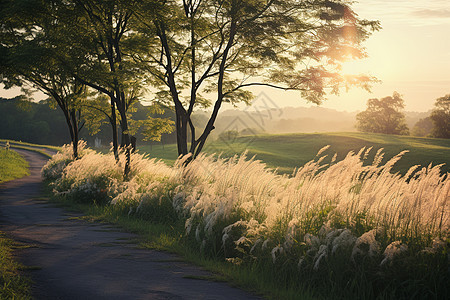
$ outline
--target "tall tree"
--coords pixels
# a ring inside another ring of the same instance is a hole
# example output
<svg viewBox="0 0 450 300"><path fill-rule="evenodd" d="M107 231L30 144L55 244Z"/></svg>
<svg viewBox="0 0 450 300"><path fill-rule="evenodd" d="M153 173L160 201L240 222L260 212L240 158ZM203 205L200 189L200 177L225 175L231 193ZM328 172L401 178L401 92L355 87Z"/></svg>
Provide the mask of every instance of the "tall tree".
<svg viewBox="0 0 450 300"><path fill-rule="evenodd" d="M357 120L357 128L359 131L368 132L390 134L409 135L409 130L405 122L405 116L401 111L404 107L404 101L399 93L394 92L392 97L390 96L379 99L369 99L367 103L367 109L356 116Z"/></svg>
<svg viewBox="0 0 450 300"><path fill-rule="evenodd" d="M78 147L79 133L85 124L82 117L81 102L87 98L86 87L69 74L65 72L51 49L53 44L43 35L43 29L54 25L43 12L42 7L38 5L34 7L29 6L25 3L10 1L3 1L2 6L2 12L0 16L1 28L0 34L2 39L0 47L2 55L0 62L0 68L2 75L2 81L8 89L13 86L28 86L23 83L28 83L30 87L40 90L54 100L63 113L68 127L73 147L73 157L78 158ZM34 14L29 14L32 7Z"/></svg>
<svg viewBox="0 0 450 300"><path fill-rule="evenodd" d="M432 112L430 117L431 117L433 123L433 127L432 136L440 138L450 138L450 93L444 96L437 99L436 98L435 107Z"/></svg>
<svg viewBox="0 0 450 300"><path fill-rule="evenodd" d="M76 42L71 45L67 44L67 55L62 59L67 62L68 69L73 71L75 78L84 84L108 96L111 103L110 123L113 127L113 144L116 155L118 147L116 125L116 109L119 116L119 123L121 128L122 142L127 158L124 173L128 174L130 166L130 147L131 143L127 111L132 104L138 100L142 83L139 68L127 53L136 50L134 40L135 32L130 29L131 20L133 13L131 9L135 1L97 0L75 0L64 7L75 17L64 21L67 25L67 37ZM70 23L75 28L69 28Z"/></svg>
<svg viewBox="0 0 450 300"><path fill-rule="evenodd" d="M144 1L133 12L140 17L140 31L145 33L147 39L139 43L148 50L145 55L140 52L132 56L136 61L144 63L152 77L148 80L159 89L157 99L171 103L175 110L178 153L182 155L190 153L195 157L199 154L212 130L221 106L225 102L234 104L240 102L250 103L253 98L253 94L244 88L254 86L264 86L278 89L299 91L301 96L314 103L320 104L328 90L335 93L343 86L359 85L366 88L373 78L366 76L342 76L339 71L341 62L353 58L360 58L366 55L361 44L372 32L380 28L378 22L359 19L346 1L332 0L299 1L291 0L168 0L164 1ZM206 126L198 133L192 121L192 114L195 108L214 105ZM192 138L188 142L188 130Z"/></svg>

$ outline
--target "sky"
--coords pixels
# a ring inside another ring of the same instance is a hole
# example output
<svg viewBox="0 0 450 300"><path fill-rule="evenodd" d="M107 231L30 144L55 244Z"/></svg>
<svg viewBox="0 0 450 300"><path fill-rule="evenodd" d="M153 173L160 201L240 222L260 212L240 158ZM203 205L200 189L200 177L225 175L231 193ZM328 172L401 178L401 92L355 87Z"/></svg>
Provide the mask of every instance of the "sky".
<svg viewBox="0 0 450 300"><path fill-rule="evenodd" d="M391 96L395 90L402 95L405 102L405 110L410 111L426 112L432 109L436 99L450 93L450 0L361 0L353 6L354 11L362 18L381 21L382 30L374 33L363 45L367 48L368 58L357 62L349 63L346 67L348 72L369 74L378 78L382 83L373 85L372 92L367 92L363 89L353 88L348 93L344 91L338 96L331 96L320 106L344 111L360 111L365 110L368 99ZM279 106L312 106L294 92L287 92L264 89L264 93ZM261 91L254 90L256 94Z"/></svg>
<svg viewBox="0 0 450 300"><path fill-rule="evenodd" d="M361 111L365 109L367 100L371 98L380 98L392 95L395 90L402 95L405 102L405 110L410 111L426 112L432 109L436 99L450 93L450 0L361 0L353 5L354 11L362 18L381 21L382 30L375 32L364 44L368 54L368 58L355 62L349 63L345 66L348 72L371 74L382 82L373 86L371 94L362 89L354 88L347 92L343 91L337 96L332 95L320 106L344 111ZM253 90L257 96L262 92L278 107L293 106L312 106L308 102L301 98L298 93L269 89L257 89ZM0 88L0 97L12 97L18 94L18 89L6 91Z"/></svg>

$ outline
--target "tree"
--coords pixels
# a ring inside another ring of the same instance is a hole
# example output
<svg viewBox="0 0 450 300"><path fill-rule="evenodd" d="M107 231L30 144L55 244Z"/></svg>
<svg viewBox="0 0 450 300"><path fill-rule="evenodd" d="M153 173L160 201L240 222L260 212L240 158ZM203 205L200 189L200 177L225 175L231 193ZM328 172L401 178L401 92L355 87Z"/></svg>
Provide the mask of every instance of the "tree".
<svg viewBox="0 0 450 300"><path fill-rule="evenodd" d="M126 155L126 161L124 170L125 176L129 172L131 157L131 141L129 124L127 116L127 111L130 106L139 99L141 87L140 69L132 60L128 58L127 51L135 51L133 39L136 33L130 29L134 1L123 1L75 0L71 2L61 2L60 6L69 12L72 17L67 18L68 13L63 14L59 21L64 22L66 30L66 34L60 37L67 39L69 37L71 41L78 41L74 43L65 43L60 40L57 44L65 46L67 55L60 59L66 63L66 68L72 72L75 78L86 85L109 97L111 104L110 121L113 131L113 146L114 152L117 158L118 145L116 113L116 109L119 116L118 120L121 128L122 142Z"/></svg>
<svg viewBox="0 0 450 300"><path fill-rule="evenodd" d="M430 136L433 130L433 123L431 117L425 117L427 118L422 118L418 120L411 131L411 135L416 136L423 137Z"/></svg>
<svg viewBox="0 0 450 300"><path fill-rule="evenodd" d="M93 89L108 96L110 100L110 112L106 115L109 119L113 133L114 154L118 157L118 138L117 123L121 125L122 142L125 148L127 158L124 173L128 173L130 165L130 141L127 113L128 108L139 98L141 83L140 69L136 65L133 60L128 59L125 50L133 49L134 43L129 41L133 39L134 33L130 29L130 19L133 14L130 8L133 4L132 1L98 1L94 0L52 1L33 1L19 2L6 0L1 3L3 7L8 8L9 14L2 14L4 20L14 20L18 15L27 22L15 22L10 26L2 26L14 33L9 36L12 45L16 45L22 41L31 42L48 52L54 63L55 73L63 74L75 82ZM95 110L101 114L102 110ZM41 73L37 67L36 72Z"/></svg>
<svg viewBox="0 0 450 300"><path fill-rule="evenodd" d="M359 131L377 133L392 134L407 135L409 134L409 130L405 122L405 116L400 110L404 108L404 101L399 93L394 92L392 97L390 96L380 99L369 99L367 103L367 108L365 111L358 113L356 117L357 121L357 125L356 126Z"/></svg>
<svg viewBox="0 0 450 300"><path fill-rule="evenodd" d="M329 90L336 94L340 87L358 85L367 88L373 78L366 76L342 76L339 71L341 61L366 56L361 44L373 31L380 29L378 22L358 19L347 2L336 0L295 1L291 0L195 0L169 1L143 1L133 12L139 17L138 30L147 36L140 44L147 49L147 54L135 53L132 57L143 65L151 75L149 80L158 90L156 99L172 105L175 111L178 155L191 153L194 158L199 154L212 130L221 106L225 102L234 104L240 102L249 103L253 98L252 93L244 88L255 86L264 86L278 89L299 91L301 95L311 102L319 104ZM192 112L199 107L207 107L212 105L213 109L206 125L198 135L192 120ZM189 131L191 138L188 142Z"/></svg>
<svg viewBox="0 0 450 300"><path fill-rule="evenodd" d="M28 15L21 3L9 2L4 1L2 5L2 12L0 16L2 41L0 48L2 55L0 62L0 68L2 75L2 81L7 89L13 86L23 86L26 82L33 88L40 90L54 100L63 113L68 127L73 147L73 157L78 158L78 147L79 133L84 125L81 108L81 102L87 98L86 87L69 74L64 71L60 63L55 57L50 40L42 34L44 29L55 25L47 19L40 6L36 7L32 17ZM24 89L30 89L25 85Z"/></svg>
<svg viewBox="0 0 450 300"><path fill-rule="evenodd" d="M430 116L432 120L433 124L433 128L432 135L438 138L450 138L450 93L444 96L437 99L436 98L435 107Z"/></svg>

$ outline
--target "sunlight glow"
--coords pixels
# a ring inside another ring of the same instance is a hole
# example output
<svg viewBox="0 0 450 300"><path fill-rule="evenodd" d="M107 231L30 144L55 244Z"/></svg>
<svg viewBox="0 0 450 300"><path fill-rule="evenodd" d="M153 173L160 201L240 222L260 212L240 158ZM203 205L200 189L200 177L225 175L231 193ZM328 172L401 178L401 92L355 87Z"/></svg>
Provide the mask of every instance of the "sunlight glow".
<svg viewBox="0 0 450 300"><path fill-rule="evenodd" d="M367 73L367 66L365 61L357 60L350 60L342 63L341 68L341 73L344 75L356 75L364 73Z"/></svg>

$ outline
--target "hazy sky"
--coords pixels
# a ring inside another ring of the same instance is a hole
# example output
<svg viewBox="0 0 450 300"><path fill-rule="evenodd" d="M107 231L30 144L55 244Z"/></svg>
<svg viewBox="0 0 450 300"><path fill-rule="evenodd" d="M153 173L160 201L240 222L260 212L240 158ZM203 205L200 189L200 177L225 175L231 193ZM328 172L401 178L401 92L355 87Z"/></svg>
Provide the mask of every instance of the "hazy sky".
<svg viewBox="0 0 450 300"><path fill-rule="evenodd" d="M365 44L369 57L357 63L350 63L346 66L348 70L358 73L364 72L377 77L382 83L375 85L370 93L360 89L352 89L349 93L343 92L338 96L332 96L321 106L341 110L353 111L365 109L367 99L389 96L396 90L404 96L407 111L427 111L433 108L435 99L450 93L450 0L361 0L353 6L356 13L363 18L381 21L382 30L373 34ZM264 89L265 93L279 106L310 106L296 93L276 90ZM0 90L0 97L12 97L18 92Z"/></svg>
<svg viewBox="0 0 450 300"><path fill-rule="evenodd" d="M377 77L383 83L374 85L371 94L360 89L352 89L349 93L343 92L338 96L332 96L321 106L343 110L365 110L367 98L380 98L391 95L395 90L403 95L407 110L414 111L427 111L433 108L435 99L450 93L450 0L361 0L353 6L355 12L362 18L381 21L382 30L373 34L365 43L369 57L361 62L349 64L348 69L370 74ZM266 91L269 96L276 99L283 98L285 103L294 106L307 105L305 101L299 99L295 94Z"/></svg>

